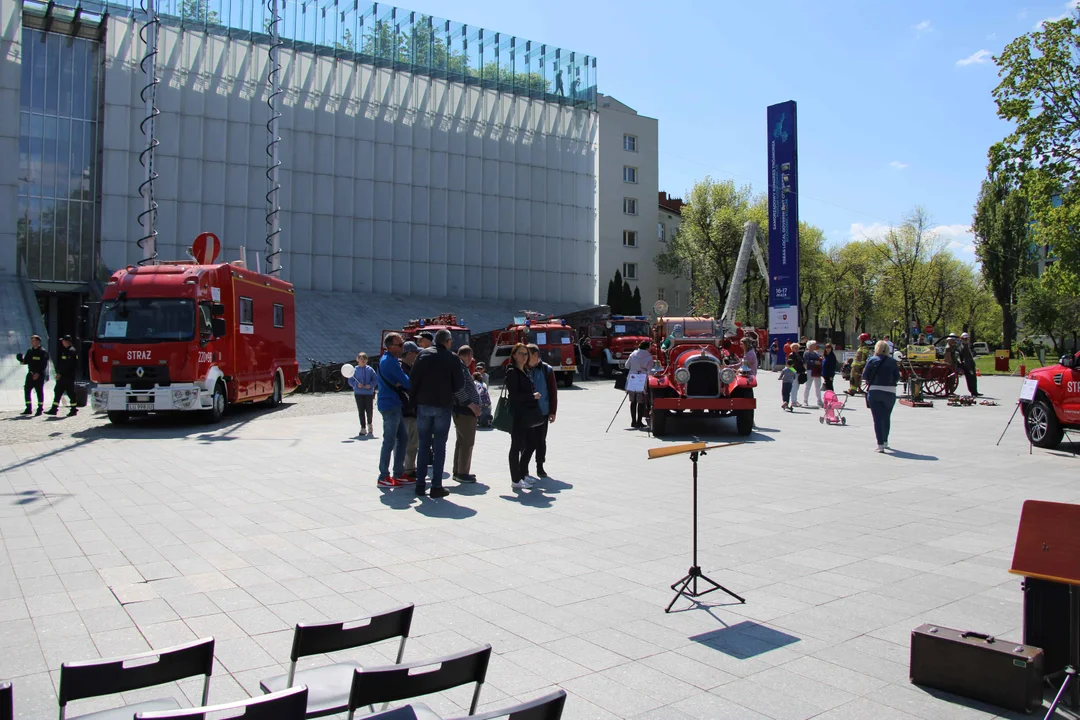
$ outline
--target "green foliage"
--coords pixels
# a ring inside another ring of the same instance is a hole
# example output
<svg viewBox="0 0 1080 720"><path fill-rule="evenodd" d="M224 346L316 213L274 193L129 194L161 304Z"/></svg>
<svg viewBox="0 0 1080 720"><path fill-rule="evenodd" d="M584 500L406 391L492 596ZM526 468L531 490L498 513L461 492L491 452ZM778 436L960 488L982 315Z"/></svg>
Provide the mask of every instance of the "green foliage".
<svg viewBox="0 0 1080 720"><path fill-rule="evenodd" d="M824 249L824 232L819 228L800 221L798 234L799 250L799 325L801 334L810 334L808 328L811 309L815 312L815 327L819 325L823 299L827 290L826 256Z"/></svg>
<svg viewBox="0 0 1080 720"><path fill-rule="evenodd" d="M667 243L667 248L655 258L657 267L662 274L684 276L688 268L692 269L691 282L692 311L716 317L721 315L728 293L743 235L743 226L749 219L757 220L764 227L765 208L763 199L754 196L749 185L738 189L732 181L715 181L708 177L694 185L682 210L682 219L678 235Z"/></svg>
<svg viewBox="0 0 1080 720"><path fill-rule="evenodd" d="M209 9L209 0L183 0L180 14L183 22L188 23L213 24L220 24L220 16L217 11Z"/></svg>
<svg viewBox="0 0 1080 720"><path fill-rule="evenodd" d="M1004 346L1011 347L1016 337L1017 309L1021 280L1033 274L1036 257L1031 226L1031 213L1027 199L1013 180L1003 172L991 172L990 177L983 182L976 205L972 229L975 236L975 250L981 264L981 273L1001 308L1002 314L1002 334Z"/></svg>
<svg viewBox="0 0 1080 720"><path fill-rule="evenodd" d="M620 271L616 269L613 279L609 282L607 298L607 304L611 313L615 315L622 314L623 302L623 288L624 282Z"/></svg>
<svg viewBox="0 0 1080 720"><path fill-rule="evenodd" d="M1019 179L1038 227L1038 241L1050 244L1070 273L1080 272L1080 239L1075 231L1080 225L1080 18L1075 14L1057 21L1044 23L1039 30L1021 36L1009 43L995 61L999 69L1000 82L993 92L999 117L1014 124L1014 130L990 150L991 166ZM1055 195L1061 202L1057 208L1053 201Z"/></svg>
<svg viewBox="0 0 1080 720"><path fill-rule="evenodd" d="M1042 335L1050 339L1057 355L1064 354L1066 341L1071 338L1074 346L1080 329L1080 278L1061 265L1057 263L1039 278L1028 278L1023 281L1023 288L1020 297L1020 312L1029 337Z"/></svg>
<svg viewBox="0 0 1080 720"><path fill-rule="evenodd" d="M624 279L620 295L620 309L617 314L627 315L634 314L632 310L633 306L633 291L628 281Z"/></svg>
<svg viewBox="0 0 1080 720"><path fill-rule="evenodd" d="M635 287L632 297L632 304L627 314L634 315L642 315L642 298L640 290L640 287Z"/></svg>

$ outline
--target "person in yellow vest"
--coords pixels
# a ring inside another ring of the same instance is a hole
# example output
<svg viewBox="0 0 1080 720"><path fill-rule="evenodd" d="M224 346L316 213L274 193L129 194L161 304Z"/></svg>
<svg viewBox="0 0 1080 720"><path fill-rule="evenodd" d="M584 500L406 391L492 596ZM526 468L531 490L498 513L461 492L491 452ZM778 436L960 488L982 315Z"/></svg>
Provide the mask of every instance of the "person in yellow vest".
<svg viewBox="0 0 1080 720"><path fill-rule="evenodd" d="M848 394L853 395L858 394L861 390L862 372L870 356L871 344L870 336L866 333L862 333L859 337L859 344L851 368Z"/></svg>

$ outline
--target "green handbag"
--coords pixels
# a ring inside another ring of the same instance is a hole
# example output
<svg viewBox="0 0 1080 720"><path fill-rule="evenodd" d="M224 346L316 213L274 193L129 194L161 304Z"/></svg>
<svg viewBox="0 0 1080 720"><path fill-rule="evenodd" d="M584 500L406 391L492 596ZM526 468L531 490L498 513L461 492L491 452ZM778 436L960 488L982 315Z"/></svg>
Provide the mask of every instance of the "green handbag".
<svg viewBox="0 0 1080 720"><path fill-rule="evenodd" d="M512 432L514 423L513 410L509 402L508 393L505 383L495 408L492 423L492 427L497 430L508 433Z"/></svg>

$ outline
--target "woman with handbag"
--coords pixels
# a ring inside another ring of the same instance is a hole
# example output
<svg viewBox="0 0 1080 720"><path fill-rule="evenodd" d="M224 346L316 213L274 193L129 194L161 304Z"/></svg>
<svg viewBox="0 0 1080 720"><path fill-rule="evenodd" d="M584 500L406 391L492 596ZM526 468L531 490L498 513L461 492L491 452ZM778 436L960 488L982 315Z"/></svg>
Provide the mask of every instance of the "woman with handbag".
<svg viewBox="0 0 1080 720"><path fill-rule="evenodd" d="M513 348L511 354L511 364L507 371L504 387L512 418L511 441L509 456L512 490L529 489L533 483L527 476L527 467L528 461L535 449L535 434L532 428L547 420L541 413L539 403L540 393L536 391L528 370L529 350L525 344L518 343Z"/></svg>

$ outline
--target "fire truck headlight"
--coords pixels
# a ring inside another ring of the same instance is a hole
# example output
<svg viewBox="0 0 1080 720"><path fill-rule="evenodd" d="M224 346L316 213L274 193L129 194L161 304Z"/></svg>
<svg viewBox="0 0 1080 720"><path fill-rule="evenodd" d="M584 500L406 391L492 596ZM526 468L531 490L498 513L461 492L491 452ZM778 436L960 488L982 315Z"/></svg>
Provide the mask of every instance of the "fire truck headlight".
<svg viewBox="0 0 1080 720"><path fill-rule="evenodd" d="M617 352L613 354L616 359L620 359L623 357L623 353L619 352Z"/></svg>
<svg viewBox="0 0 1080 720"><path fill-rule="evenodd" d="M687 368L683 367L676 370L674 374L675 380L680 384L686 384L690 378L690 373Z"/></svg>
<svg viewBox="0 0 1080 720"><path fill-rule="evenodd" d="M94 390L92 393L92 402L95 404L105 406L103 405L107 405L108 399L108 391L104 390Z"/></svg>
<svg viewBox="0 0 1080 720"><path fill-rule="evenodd" d="M197 401L198 397L198 391L190 389L178 389L172 391L172 396L174 404L181 407L189 407Z"/></svg>
<svg viewBox="0 0 1080 720"><path fill-rule="evenodd" d="M736 372L734 368L730 367L724 367L720 372L719 376L722 383L725 384L729 384L735 380Z"/></svg>

